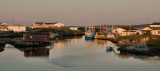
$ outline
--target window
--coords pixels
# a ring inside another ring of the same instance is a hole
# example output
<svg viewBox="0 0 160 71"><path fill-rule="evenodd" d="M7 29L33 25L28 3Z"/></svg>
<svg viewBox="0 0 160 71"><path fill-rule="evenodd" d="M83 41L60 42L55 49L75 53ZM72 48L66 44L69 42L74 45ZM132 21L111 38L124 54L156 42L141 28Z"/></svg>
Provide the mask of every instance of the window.
<svg viewBox="0 0 160 71"><path fill-rule="evenodd" d="M158 34L160 34L160 31L158 31Z"/></svg>

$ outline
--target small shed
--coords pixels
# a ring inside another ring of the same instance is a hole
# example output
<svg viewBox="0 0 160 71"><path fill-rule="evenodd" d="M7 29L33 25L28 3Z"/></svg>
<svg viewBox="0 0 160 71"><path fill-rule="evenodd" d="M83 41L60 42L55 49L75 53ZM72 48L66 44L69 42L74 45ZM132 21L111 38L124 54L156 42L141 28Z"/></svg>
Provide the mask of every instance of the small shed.
<svg viewBox="0 0 160 71"><path fill-rule="evenodd" d="M40 41L44 41L44 42L49 40L49 33L35 32L28 32L23 35L23 40L33 40Z"/></svg>

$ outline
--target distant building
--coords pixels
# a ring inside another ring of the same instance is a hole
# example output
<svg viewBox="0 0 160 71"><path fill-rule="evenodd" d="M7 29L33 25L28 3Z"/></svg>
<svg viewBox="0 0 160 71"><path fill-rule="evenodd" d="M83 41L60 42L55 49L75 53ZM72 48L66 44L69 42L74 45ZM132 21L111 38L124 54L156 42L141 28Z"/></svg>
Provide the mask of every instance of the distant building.
<svg viewBox="0 0 160 71"><path fill-rule="evenodd" d="M56 23L51 23L39 22L34 22L32 26L29 27L36 28L45 28L58 27L64 27L64 24L62 23L54 22Z"/></svg>
<svg viewBox="0 0 160 71"><path fill-rule="evenodd" d="M141 30L138 30L133 28L129 29L131 28L119 28L112 30L112 32L119 35L119 36L123 36L136 35L141 35L142 34Z"/></svg>
<svg viewBox="0 0 160 71"><path fill-rule="evenodd" d="M69 29L72 30L78 30L78 27L74 26L70 26Z"/></svg>
<svg viewBox="0 0 160 71"><path fill-rule="evenodd" d="M8 26L8 24L3 22L0 22L0 26Z"/></svg>
<svg viewBox="0 0 160 71"><path fill-rule="evenodd" d="M44 28L57 27L63 27L64 25L64 24L56 22L54 23L46 23L42 24L43 29Z"/></svg>
<svg viewBox="0 0 160 71"><path fill-rule="evenodd" d="M143 33L143 34L147 32L145 31L151 31L151 34L154 35L160 35L160 23L152 23L154 24L150 24L150 27L146 27L142 29Z"/></svg>
<svg viewBox="0 0 160 71"><path fill-rule="evenodd" d="M0 25L0 31L7 31L8 30L8 26L7 23L5 23L1 22Z"/></svg>
<svg viewBox="0 0 160 71"><path fill-rule="evenodd" d="M152 35L160 35L160 27L151 27L152 31L151 32Z"/></svg>
<svg viewBox="0 0 160 71"><path fill-rule="evenodd" d="M135 31L128 31L130 30L122 32L122 35L120 36L126 36L135 35L139 34Z"/></svg>
<svg viewBox="0 0 160 71"><path fill-rule="evenodd" d="M128 30L122 28L118 28L113 30L112 31L112 32L117 34L122 35L123 32Z"/></svg>
<svg viewBox="0 0 160 71"><path fill-rule="evenodd" d="M23 36L23 40L30 40L43 41L48 41L49 39L49 33L45 33L37 32L26 32Z"/></svg>
<svg viewBox="0 0 160 71"><path fill-rule="evenodd" d="M8 26L8 31L19 32L26 32L26 26L20 25L10 25L12 26Z"/></svg>
<svg viewBox="0 0 160 71"><path fill-rule="evenodd" d="M32 26L29 27L36 28L42 28L42 24L45 24L42 22L34 22Z"/></svg>
<svg viewBox="0 0 160 71"><path fill-rule="evenodd" d="M150 24L150 27L160 27L160 22L155 22L157 23Z"/></svg>

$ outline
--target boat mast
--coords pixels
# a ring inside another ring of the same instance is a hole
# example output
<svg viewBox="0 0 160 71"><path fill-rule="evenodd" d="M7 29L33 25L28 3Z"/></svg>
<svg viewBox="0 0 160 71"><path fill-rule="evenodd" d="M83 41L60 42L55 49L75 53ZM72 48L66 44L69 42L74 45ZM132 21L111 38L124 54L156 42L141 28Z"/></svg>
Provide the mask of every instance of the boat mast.
<svg viewBox="0 0 160 71"><path fill-rule="evenodd" d="M92 26L92 32L94 32L93 27L93 23Z"/></svg>
<svg viewBox="0 0 160 71"><path fill-rule="evenodd" d="M100 26L100 33L101 31L101 24Z"/></svg>
<svg viewBox="0 0 160 71"><path fill-rule="evenodd" d="M153 18L151 18L150 23L151 25L153 22Z"/></svg>
<svg viewBox="0 0 160 71"><path fill-rule="evenodd" d="M106 33L107 31L107 24L106 26Z"/></svg>
<svg viewBox="0 0 160 71"><path fill-rule="evenodd" d="M87 32L87 27L86 25L85 32Z"/></svg>
<svg viewBox="0 0 160 71"><path fill-rule="evenodd" d="M90 30L90 24L89 26L89 32Z"/></svg>
<svg viewBox="0 0 160 71"><path fill-rule="evenodd" d="M95 25L94 27L94 33L95 31Z"/></svg>
<svg viewBox="0 0 160 71"><path fill-rule="evenodd" d="M129 30L131 36L131 28L132 22L133 20L131 16L130 21L130 29Z"/></svg>

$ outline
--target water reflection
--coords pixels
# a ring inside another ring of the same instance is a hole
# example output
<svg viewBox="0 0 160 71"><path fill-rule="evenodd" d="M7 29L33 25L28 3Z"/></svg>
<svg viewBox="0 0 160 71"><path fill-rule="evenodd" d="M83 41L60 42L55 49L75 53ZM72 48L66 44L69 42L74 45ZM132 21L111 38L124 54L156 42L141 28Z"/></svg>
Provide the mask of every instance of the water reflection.
<svg viewBox="0 0 160 71"><path fill-rule="evenodd" d="M134 71L139 71L137 70L146 71L151 71L151 69L154 71L160 70L159 69L160 63L158 62L160 59L160 57L157 55L138 55L125 53L121 53L118 51L117 50L118 47L113 43L109 41L103 40L93 40L88 41L83 37L69 37L69 38L61 40L56 40L54 41L54 45L49 47L36 47L18 48L13 46L13 47L6 46L5 48L0 48L1 49L5 49L0 55L0 63L1 63L0 67L0 71L7 71L5 67L6 67L12 70L13 71L20 71L24 70L28 71L29 68L30 70L31 71L78 71L90 71L105 70L114 71L118 70L123 71L129 71L127 70ZM115 47L113 48L115 49L108 51L106 47ZM151 64L152 61L157 61L157 65L156 63ZM15 70L18 69L20 68L23 70Z"/></svg>
<svg viewBox="0 0 160 71"><path fill-rule="evenodd" d="M3 52L6 44L0 44L0 52Z"/></svg>
<svg viewBox="0 0 160 71"><path fill-rule="evenodd" d="M141 60L146 61L160 61L160 55L145 55L133 54L125 53L121 53L117 56L119 56L119 58L124 59L128 59L132 57L132 58Z"/></svg>
<svg viewBox="0 0 160 71"><path fill-rule="evenodd" d="M24 56L27 57L31 57L40 56L44 56L48 57L49 55L49 48L43 47L32 47L18 48L16 46L17 49L24 52Z"/></svg>

